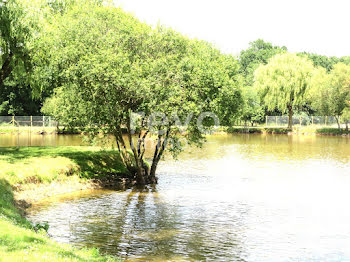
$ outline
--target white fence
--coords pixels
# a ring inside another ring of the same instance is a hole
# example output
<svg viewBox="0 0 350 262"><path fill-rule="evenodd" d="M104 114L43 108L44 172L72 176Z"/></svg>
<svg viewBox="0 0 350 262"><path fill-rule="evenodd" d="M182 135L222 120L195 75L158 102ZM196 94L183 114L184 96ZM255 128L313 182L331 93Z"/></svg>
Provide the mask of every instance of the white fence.
<svg viewBox="0 0 350 262"><path fill-rule="evenodd" d="M337 119L333 116L293 116L292 120L294 125L306 126L310 125L327 126L337 126ZM266 120L265 124L266 126L275 127L284 127L288 126L288 120L289 120L288 116L266 116Z"/></svg>

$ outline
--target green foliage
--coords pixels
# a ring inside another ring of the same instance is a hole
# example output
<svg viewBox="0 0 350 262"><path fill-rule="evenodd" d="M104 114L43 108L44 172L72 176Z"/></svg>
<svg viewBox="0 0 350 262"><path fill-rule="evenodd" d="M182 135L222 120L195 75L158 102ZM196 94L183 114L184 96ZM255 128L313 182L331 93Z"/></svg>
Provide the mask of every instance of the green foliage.
<svg viewBox="0 0 350 262"><path fill-rule="evenodd" d="M255 41L250 43L248 49L241 51L239 58L239 72L243 77L243 85L242 90L243 100L244 104L241 109L241 119L246 122L258 122L262 121L265 115L265 109L263 105L261 105L259 97L256 88L253 88L254 76L254 72L260 65L264 65L268 63L269 59L277 54L284 53L288 50L286 47L273 46L272 44L261 39Z"/></svg>
<svg viewBox="0 0 350 262"><path fill-rule="evenodd" d="M38 72L50 72L50 75L39 74L47 78L40 83L47 84L47 88L55 87L55 95L44 104L43 112L52 114L60 121L73 126L89 126L88 134L95 136L99 132L110 133L115 136L122 159L129 170L133 170L132 162L139 169L143 164L144 146L144 137L155 131L165 130L157 135L157 144L151 169L155 171L156 166L165 149L169 139L176 140L181 133L175 124L178 119L182 123L192 114L186 134L188 141L198 144L204 139L196 125L197 116L202 112L209 111L217 113L225 123L230 123L239 111L239 107L242 102L238 76L238 63L230 56L224 55L207 43L189 39L170 29L160 27L153 29L149 26L140 22L131 15L113 6L102 6L91 3L83 3L72 7L52 23L50 34L42 44L47 50L48 59ZM131 112L143 112L143 116L135 124L139 139L135 142L131 134L136 130L131 130ZM159 117L153 131L147 124L147 120L155 111ZM122 135L122 127L127 127L129 136L127 142ZM182 147L173 142L172 152L176 154ZM133 153L132 160L124 145L128 143ZM212 123L206 119L205 126ZM168 121L164 121L166 115Z"/></svg>
<svg viewBox="0 0 350 262"><path fill-rule="evenodd" d="M330 108L331 106L329 102L332 100L327 97L336 93L332 92L336 90L330 88L329 83L330 85L330 76L324 68L317 68L314 73L311 83L311 87L307 93L307 98L311 105L313 109L317 111L320 115L333 115Z"/></svg>
<svg viewBox="0 0 350 262"><path fill-rule="evenodd" d="M249 48L245 50L241 51L239 58L240 69L240 73L244 76L246 84L252 86L254 79L254 73L257 68L262 64L267 64L269 59L277 54L283 53L287 51L286 47L273 46L272 44L261 39L259 39L250 43L249 44Z"/></svg>
<svg viewBox="0 0 350 262"><path fill-rule="evenodd" d="M40 115L41 101L37 99L33 98L32 93L31 87L28 85L22 85L18 84L14 81L7 81L7 84L0 88L0 115Z"/></svg>
<svg viewBox="0 0 350 262"><path fill-rule="evenodd" d="M79 99L79 94L76 94L73 90L69 88L57 87L54 91L54 95L46 99L41 111L45 115L50 115L54 116L59 122L59 124L69 128L69 130L73 130L77 127L84 127L85 123L85 118L80 117L84 115L84 109L83 105Z"/></svg>
<svg viewBox="0 0 350 262"><path fill-rule="evenodd" d="M29 1L24 1L13 0L9 1L0 1L0 24L1 28L0 41L0 115L9 115L20 114L25 115L33 113L38 114L40 106L40 101L33 99L30 85L30 81L32 69L32 55L34 35L38 33L39 28L37 22L38 18L36 14L38 10L33 2Z"/></svg>
<svg viewBox="0 0 350 262"><path fill-rule="evenodd" d="M37 223L33 225L33 227L34 231L38 232L39 231L44 230L42 231L48 232L49 226L50 225L46 222L42 223Z"/></svg>
<svg viewBox="0 0 350 262"><path fill-rule="evenodd" d="M343 110L341 118L343 123L345 123L348 129L348 125L350 122L350 108L348 107L347 107Z"/></svg>
<svg viewBox="0 0 350 262"><path fill-rule="evenodd" d="M334 57L330 57L322 55L311 53L304 52L302 53L297 54L304 57L305 57L311 60L313 63L315 67L321 67L327 70L327 72L330 72L333 68L336 63L340 62L341 59L338 58L333 56Z"/></svg>
<svg viewBox="0 0 350 262"><path fill-rule="evenodd" d="M13 72L27 73L30 69L29 47L27 42L30 42L32 35L32 27L31 22L26 13L25 8L22 2L14 0L9 1L0 1L0 22L1 28L0 43L1 57L0 61L1 65L0 76L0 87L4 87L4 83Z"/></svg>
<svg viewBox="0 0 350 262"><path fill-rule="evenodd" d="M229 127L226 131L228 133L240 133L257 134L261 134L263 132L263 128L257 127L237 127L231 126L233 127Z"/></svg>
<svg viewBox="0 0 350 262"><path fill-rule="evenodd" d="M287 134L290 132L292 132L292 129L288 128L284 128L266 127L229 127L227 130L228 133L237 133L256 134L260 134L264 133L271 134Z"/></svg>
<svg viewBox="0 0 350 262"><path fill-rule="evenodd" d="M342 129L336 128L318 128L320 129L316 129L316 134L331 135L335 135L350 134L350 132Z"/></svg>
<svg viewBox="0 0 350 262"><path fill-rule="evenodd" d="M265 133L276 134L289 134L287 133L292 132L292 129L290 128L275 128L271 127L273 128L263 128L263 132Z"/></svg>
<svg viewBox="0 0 350 262"><path fill-rule="evenodd" d="M282 55L277 55L271 59L267 65L258 68L255 74L255 86L259 91L264 102L269 109L272 110L276 108L285 113L290 105L294 107L302 105L304 102L304 96L305 92L309 87L312 74L314 69L310 61L304 58L300 58L294 54L287 53Z"/></svg>
<svg viewBox="0 0 350 262"><path fill-rule="evenodd" d="M308 93L308 98L312 107L318 112L322 115L331 115L336 117L338 121L339 129L340 127L339 118L343 113L343 112L348 105L347 102L349 100L350 88L350 66L346 65L342 63L339 63L333 66L335 67L328 73L323 69L318 69L315 73L312 80L312 87Z"/></svg>
<svg viewBox="0 0 350 262"><path fill-rule="evenodd" d="M269 110L277 109L283 113L288 111L289 115L289 128L291 128L292 123L291 121L294 109L301 106L305 103L305 93L311 84L311 78L314 72L313 64L308 59L289 53L283 54L277 55L270 59L268 65L262 65L256 70L254 87L258 89L263 102Z"/></svg>
<svg viewBox="0 0 350 262"><path fill-rule="evenodd" d="M244 122L248 121L252 123L256 122L260 122L264 120L265 112L265 111L261 105L260 100L260 98L257 91L254 87L248 86L243 88L242 89L242 95L244 104L241 110L241 118Z"/></svg>
<svg viewBox="0 0 350 262"><path fill-rule="evenodd" d="M350 56L344 56L340 58L339 61L340 62L346 64L346 65L350 65Z"/></svg>

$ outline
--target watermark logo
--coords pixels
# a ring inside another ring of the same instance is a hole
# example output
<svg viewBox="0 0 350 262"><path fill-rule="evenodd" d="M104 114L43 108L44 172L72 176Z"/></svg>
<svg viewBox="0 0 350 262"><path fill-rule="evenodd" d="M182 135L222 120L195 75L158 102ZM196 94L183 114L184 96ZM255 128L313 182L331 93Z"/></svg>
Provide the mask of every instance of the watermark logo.
<svg viewBox="0 0 350 262"><path fill-rule="evenodd" d="M136 134L138 130L143 129L148 130L150 133L155 134L160 136L165 135L168 129L172 128L180 132L186 132L190 124L195 124L198 131L202 134L208 134L211 132L211 128L220 126L220 122L219 118L215 113L211 112L202 112L196 117L191 113L187 115L181 119L176 112L172 113L169 117L163 112L154 112L148 115L144 112L136 112L138 113L130 112L130 130L132 134Z"/></svg>

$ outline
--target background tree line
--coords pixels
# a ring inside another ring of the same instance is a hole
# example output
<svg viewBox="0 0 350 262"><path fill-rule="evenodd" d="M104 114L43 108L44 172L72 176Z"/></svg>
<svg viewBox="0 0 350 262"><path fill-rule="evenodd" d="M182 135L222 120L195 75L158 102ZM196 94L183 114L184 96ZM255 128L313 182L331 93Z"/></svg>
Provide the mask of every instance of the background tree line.
<svg viewBox="0 0 350 262"><path fill-rule="evenodd" d="M62 15L75 5L75 0L45 0L35 1L1 0L0 20L1 32L0 43L1 59L0 82L0 115L37 115L42 114L41 110L44 102L54 91L60 80L60 72L51 72L52 68L43 65L43 61L50 61L50 52L46 52L53 40L48 32L53 30L51 22ZM260 65L266 65L273 56L288 52L285 46L279 47L259 39L250 43L248 50L243 50L238 57L230 56L231 61L229 65L236 74L234 78L238 85L244 102L240 107L240 114L234 117L247 123L260 122L264 120L265 115L285 113L283 107L271 106L271 103L265 104L257 86L254 87L254 73ZM305 99L295 107L297 112L303 111L309 114L333 115L338 116L347 114L346 103L337 100L338 103L322 100L320 94L324 98L325 94L336 89L327 90L327 86L331 86L330 79L325 84L325 78L322 84L313 79L314 84L320 84L309 93L320 96L314 99L308 94L309 99ZM296 55L305 57L312 61L314 67L326 70L320 75L333 74L333 84L335 72L331 73L336 64L342 63L346 65L350 64L350 56L344 57L329 57L311 53L303 52ZM104 1L85 1L85 4L93 3L101 5ZM333 93L332 100L337 99ZM226 120L229 116L229 109L227 113ZM337 108L333 107L338 104ZM90 20L86 17L86 21ZM64 23L69 21L61 21Z"/></svg>

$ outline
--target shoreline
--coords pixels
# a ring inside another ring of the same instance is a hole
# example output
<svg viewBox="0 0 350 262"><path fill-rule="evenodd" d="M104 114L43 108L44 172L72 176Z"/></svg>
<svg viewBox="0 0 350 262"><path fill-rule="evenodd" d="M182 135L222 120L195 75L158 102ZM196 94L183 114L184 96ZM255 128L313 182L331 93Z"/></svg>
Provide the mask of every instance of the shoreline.
<svg viewBox="0 0 350 262"><path fill-rule="evenodd" d="M94 181L83 181L74 180L70 181L55 181L48 184L28 184L22 187L21 189L13 191L14 195L14 199L16 207L20 208L25 215L26 209L31 207L50 198L54 197L58 197L61 195L69 194L81 191L88 190L92 190L105 189L101 184Z"/></svg>
<svg viewBox="0 0 350 262"><path fill-rule="evenodd" d="M106 189L123 184L125 171L115 150L102 151L98 148L88 147L29 147L18 150L11 148L0 148L0 239L7 240L0 247L0 257L6 258L6 261L45 261L49 258L53 262L74 261L121 261L116 257L102 255L97 249L85 248L77 248L71 245L59 243L48 237L45 230L37 230L36 225L31 224L26 217L26 211L29 207L71 194L87 192L89 190ZM109 180L104 178L103 174L112 175L112 179L119 178L113 186Z"/></svg>
<svg viewBox="0 0 350 262"><path fill-rule="evenodd" d="M319 136L317 135L324 136L339 136L350 137L350 131L342 130L344 129L339 130L338 128L326 128L304 127L295 127L291 129L283 127L229 127L222 131L229 134L241 133L239 134L273 134L296 135L312 135Z"/></svg>
<svg viewBox="0 0 350 262"><path fill-rule="evenodd" d="M299 135L318 135L341 136L350 136L350 130L347 131L343 128L339 130L337 127L328 127L306 126L297 126L290 129L286 127L276 127L254 126L233 126L229 127L219 127L214 130L212 134L214 135L221 134L232 134L236 133L251 134L276 134ZM35 131L26 129L22 129L18 132L17 130L9 130L11 129L5 131L0 129L0 135L13 135L13 136L26 134L39 135L83 135L84 131L74 130L68 130L64 131L60 130L39 130Z"/></svg>
<svg viewBox="0 0 350 262"><path fill-rule="evenodd" d="M121 190L125 190L133 186L133 181L123 180L115 181L114 183L109 180L105 181L93 179L89 179L85 181L80 181L77 179L73 179L69 181L54 181L48 184L44 183L32 184L20 185L21 188L12 187L13 189L15 205L25 214L27 209L32 207L45 201L52 198L59 198L62 196L73 194L80 192L95 190L110 190L114 191Z"/></svg>

